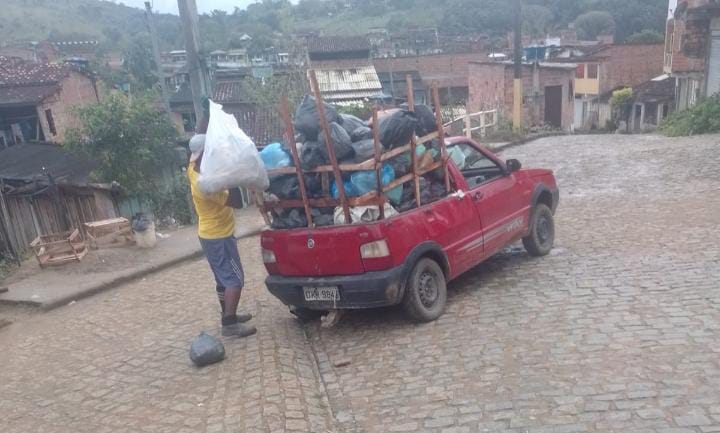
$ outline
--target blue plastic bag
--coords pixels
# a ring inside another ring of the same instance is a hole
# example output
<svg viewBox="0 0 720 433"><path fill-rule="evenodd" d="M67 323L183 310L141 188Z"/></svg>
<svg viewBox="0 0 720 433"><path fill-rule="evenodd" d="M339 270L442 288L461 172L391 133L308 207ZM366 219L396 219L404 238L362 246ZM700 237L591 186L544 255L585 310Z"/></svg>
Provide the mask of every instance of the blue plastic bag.
<svg viewBox="0 0 720 433"><path fill-rule="evenodd" d="M345 181L344 184L347 197L356 197L361 196L377 189L376 175L374 171L360 171L352 174L350 181ZM384 187L396 179L393 167L389 164L385 164L381 172L381 181ZM391 202L398 205L402 199L402 185L386 192L386 195ZM334 182L332 183L331 190L334 198L339 198L339 194Z"/></svg>
<svg viewBox="0 0 720 433"><path fill-rule="evenodd" d="M343 183L345 191L346 197L356 197L360 196L354 185L349 181L344 181ZM336 184L334 180L331 183L331 188L330 188L333 198L339 199L339 192Z"/></svg>
<svg viewBox="0 0 720 433"><path fill-rule="evenodd" d="M260 155L267 169L273 169L292 166L292 160L290 155L283 147L281 143L273 143L266 146L260 153Z"/></svg>

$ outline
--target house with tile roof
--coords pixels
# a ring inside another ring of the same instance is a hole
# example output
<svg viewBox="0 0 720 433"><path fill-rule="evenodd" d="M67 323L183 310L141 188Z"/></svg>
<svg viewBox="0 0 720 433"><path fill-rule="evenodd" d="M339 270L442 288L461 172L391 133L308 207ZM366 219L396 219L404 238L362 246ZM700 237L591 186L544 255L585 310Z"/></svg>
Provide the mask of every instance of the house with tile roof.
<svg viewBox="0 0 720 433"><path fill-rule="evenodd" d="M40 63L27 61L19 58L0 57L0 149L23 143L37 141L60 143L64 141L68 130L78 125L74 110L81 106L99 102L99 95L94 76L76 65L65 63Z"/></svg>

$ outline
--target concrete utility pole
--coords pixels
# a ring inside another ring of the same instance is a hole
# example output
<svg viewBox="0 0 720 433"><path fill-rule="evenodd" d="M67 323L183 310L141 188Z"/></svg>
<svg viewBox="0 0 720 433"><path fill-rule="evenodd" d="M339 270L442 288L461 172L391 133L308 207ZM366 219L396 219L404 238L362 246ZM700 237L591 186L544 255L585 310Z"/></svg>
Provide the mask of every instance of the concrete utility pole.
<svg viewBox="0 0 720 433"><path fill-rule="evenodd" d="M202 103L204 98L209 96L209 85L204 60L200 58L199 51L200 51L198 21L197 6L195 0L178 0L178 6L184 35L186 43L186 49L187 63L193 100L194 110L196 117L196 125L201 125L204 114Z"/></svg>
<svg viewBox="0 0 720 433"><path fill-rule="evenodd" d="M150 2L146 1L145 3L146 13L146 19L151 39L154 59L156 65L157 75L160 83L164 105L168 114L170 114L170 109L169 102L170 96L162 69L162 64L161 60L159 44L154 19Z"/></svg>
<svg viewBox="0 0 720 433"><path fill-rule="evenodd" d="M515 0L514 33L514 82L513 105L513 125L515 129L521 129L523 126L523 92L522 69L522 53L523 49L522 44L522 0Z"/></svg>

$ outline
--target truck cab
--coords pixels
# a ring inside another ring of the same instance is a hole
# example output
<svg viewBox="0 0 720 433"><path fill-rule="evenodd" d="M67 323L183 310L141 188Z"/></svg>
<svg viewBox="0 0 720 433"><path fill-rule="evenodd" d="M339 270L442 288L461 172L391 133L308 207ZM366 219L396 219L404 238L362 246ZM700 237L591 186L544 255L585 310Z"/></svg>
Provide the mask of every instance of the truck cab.
<svg viewBox="0 0 720 433"><path fill-rule="evenodd" d="M502 161L494 154L465 136L445 139L454 161L448 165L452 192L443 198L387 219L372 223L286 230L266 230L261 237L263 258L268 274L266 284L270 292L299 315L317 311L372 308L400 304L413 319L424 322L435 320L444 312L447 295L447 283L476 266L508 245L521 239L529 255L538 256L549 254L554 242L554 215L559 199L558 189L552 171L544 169L523 169L517 160Z"/></svg>

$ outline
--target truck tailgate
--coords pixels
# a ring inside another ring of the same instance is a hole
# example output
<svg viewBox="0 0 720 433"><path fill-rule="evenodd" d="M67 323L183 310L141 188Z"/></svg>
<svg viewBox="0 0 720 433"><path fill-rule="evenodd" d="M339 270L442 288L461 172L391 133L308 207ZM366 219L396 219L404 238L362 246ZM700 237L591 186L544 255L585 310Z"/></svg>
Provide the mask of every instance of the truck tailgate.
<svg viewBox="0 0 720 433"><path fill-rule="evenodd" d="M370 230L367 226L341 226L316 229L276 230L264 232L262 236L262 248L273 251L276 257L276 267L279 274L286 276L329 276L362 274L364 270L360 254L360 245L370 241Z"/></svg>

